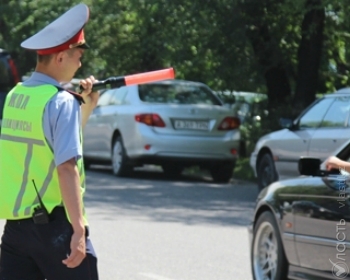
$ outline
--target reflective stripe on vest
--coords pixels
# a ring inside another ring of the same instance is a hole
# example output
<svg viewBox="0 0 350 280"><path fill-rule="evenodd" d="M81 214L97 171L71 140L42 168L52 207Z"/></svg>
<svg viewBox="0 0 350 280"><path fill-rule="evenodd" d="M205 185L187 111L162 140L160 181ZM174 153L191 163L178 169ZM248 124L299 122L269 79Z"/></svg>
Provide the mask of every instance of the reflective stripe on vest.
<svg viewBox="0 0 350 280"><path fill-rule="evenodd" d="M43 116L45 105L59 90L55 87L50 85L46 85L34 87L24 87L19 84L7 95L4 108L2 126L0 138L0 219L21 219L31 217L34 208L38 206L39 202L32 180L34 180L40 195L49 213L57 206L62 204L62 200L57 173L54 160L54 154L46 141L43 129ZM81 159L76 162L80 176L82 198L85 191L85 178L84 167ZM86 216L84 216L85 224L87 224Z"/></svg>

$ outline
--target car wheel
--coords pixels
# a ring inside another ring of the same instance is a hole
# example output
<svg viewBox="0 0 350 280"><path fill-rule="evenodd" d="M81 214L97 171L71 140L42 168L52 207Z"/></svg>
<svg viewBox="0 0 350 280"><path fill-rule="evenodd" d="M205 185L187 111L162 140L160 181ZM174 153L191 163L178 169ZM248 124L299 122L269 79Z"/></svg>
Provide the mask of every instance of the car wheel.
<svg viewBox="0 0 350 280"><path fill-rule="evenodd" d="M253 242L251 249L251 267L254 280L287 280L288 266L278 228L274 217L272 213L266 210L258 219L254 228Z"/></svg>
<svg viewBox="0 0 350 280"><path fill-rule="evenodd" d="M271 155L267 153L263 155L258 164L257 176L258 178L258 184L259 190L261 190L277 180L277 173L275 169L275 165Z"/></svg>
<svg viewBox="0 0 350 280"><path fill-rule="evenodd" d="M210 168L210 172L214 182L221 183L225 183L229 182L233 175L233 171L235 164L219 164L221 165L217 165Z"/></svg>
<svg viewBox="0 0 350 280"><path fill-rule="evenodd" d="M113 145L112 152L112 170L114 175L119 176L125 176L130 174L132 170L132 166L128 165L127 162L127 157L125 149L122 140L121 136L117 137Z"/></svg>
<svg viewBox="0 0 350 280"><path fill-rule="evenodd" d="M163 171L166 175L168 177L172 178L176 178L180 176L183 170L183 166L182 168L180 165L169 163L165 164L163 164L162 167Z"/></svg>

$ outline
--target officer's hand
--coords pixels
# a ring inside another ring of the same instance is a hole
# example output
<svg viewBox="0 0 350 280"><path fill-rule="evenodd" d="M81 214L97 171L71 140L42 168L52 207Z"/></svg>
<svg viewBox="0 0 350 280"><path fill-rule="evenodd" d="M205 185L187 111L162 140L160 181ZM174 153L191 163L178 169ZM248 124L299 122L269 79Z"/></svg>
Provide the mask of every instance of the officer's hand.
<svg viewBox="0 0 350 280"><path fill-rule="evenodd" d="M71 247L71 253L68 257L68 258L62 261L68 268L74 268L80 265L86 255L86 247L85 234L77 233L73 233L71 240L70 249Z"/></svg>
<svg viewBox="0 0 350 280"><path fill-rule="evenodd" d="M97 91L92 92L92 87L93 83L97 82L98 80L95 79L94 76L91 76L87 78L80 81L80 85L85 89L81 92L81 94L84 100L85 104L90 104L96 106L99 96L99 92Z"/></svg>

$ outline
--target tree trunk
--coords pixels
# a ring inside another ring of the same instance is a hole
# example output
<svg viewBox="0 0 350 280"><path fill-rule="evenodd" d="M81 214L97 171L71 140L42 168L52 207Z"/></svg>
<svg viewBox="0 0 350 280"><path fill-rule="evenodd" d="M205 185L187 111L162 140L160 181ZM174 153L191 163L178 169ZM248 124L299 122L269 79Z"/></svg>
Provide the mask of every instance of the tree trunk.
<svg viewBox="0 0 350 280"><path fill-rule="evenodd" d="M263 71L264 76L266 83L268 99L268 108L269 113L268 117L263 119L262 126L269 129L271 131L279 129L279 117L293 117L292 115L290 103L291 89L287 71L278 47L271 39L267 26L264 25L259 28L248 33L258 62Z"/></svg>
<svg viewBox="0 0 350 280"><path fill-rule="evenodd" d="M319 68L322 54L324 35L323 35L325 19L325 11L321 4L321 0L307 0L306 6L307 10L302 23L302 38L298 52L298 73L296 89L293 104L295 110L300 111L310 104L315 100L315 96L317 92Z"/></svg>
<svg viewBox="0 0 350 280"><path fill-rule="evenodd" d="M265 8L271 11L275 9L274 4L276 3L269 1L246 1L240 5L247 26L249 26L246 32L248 38L250 39L258 65L262 68L263 75L265 79L266 83L269 106L269 109L272 115L277 107L284 107L289 104L291 93L291 88L286 65L278 43L278 38L276 39L271 36L269 28L265 18Z"/></svg>

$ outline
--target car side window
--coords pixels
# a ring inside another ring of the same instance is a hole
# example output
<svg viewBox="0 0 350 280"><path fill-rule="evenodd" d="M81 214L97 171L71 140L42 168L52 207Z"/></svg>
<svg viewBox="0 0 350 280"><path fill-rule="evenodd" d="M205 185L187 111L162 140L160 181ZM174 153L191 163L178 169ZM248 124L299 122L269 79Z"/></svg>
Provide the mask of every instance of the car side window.
<svg viewBox="0 0 350 280"><path fill-rule="evenodd" d="M331 104L334 102L334 98L324 98L322 99L321 99L313 106L300 118L299 123L299 128L315 128L319 127L323 119L323 118Z"/></svg>
<svg viewBox="0 0 350 280"><path fill-rule="evenodd" d="M343 127L347 124L350 106L350 98L345 96L344 97L340 97L336 98L334 102L330 107L321 123L321 127Z"/></svg>
<svg viewBox="0 0 350 280"><path fill-rule="evenodd" d="M113 93L109 102L109 105L120 105L122 104L127 93L127 87L122 87L118 89L113 91Z"/></svg>
<svg viewBox="0 0 350 280"><path fill-rule="evenodd" d="M111 99L112 95L114 91L115 90L107 90L103 92L100 96L98 101L97 106L102 107L100 106L105 106L109 105L109 103Z"/></svg>

